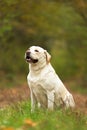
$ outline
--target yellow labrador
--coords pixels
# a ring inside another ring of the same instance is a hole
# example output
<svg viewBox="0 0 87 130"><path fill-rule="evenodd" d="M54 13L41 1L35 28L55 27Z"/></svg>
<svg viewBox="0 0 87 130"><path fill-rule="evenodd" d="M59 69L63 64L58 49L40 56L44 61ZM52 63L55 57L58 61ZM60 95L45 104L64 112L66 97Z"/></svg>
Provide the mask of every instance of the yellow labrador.
<svg viewBox="0 0 87 130"><path fill-rule="evenodd" d="M65 87L64 85L58 76L50 63L51 56L50 55L47 51L42 48L38 46L32 46L26 51L25 56L26 61L29 63L29 73L27 77L28 83L30 89L31 95L31 111L35 111L34 110L36 106L49 109L49 110L53 110L55 108L62 107L67 108L71 107L71 108L75 106L75 103L73 97Z"/></svg>

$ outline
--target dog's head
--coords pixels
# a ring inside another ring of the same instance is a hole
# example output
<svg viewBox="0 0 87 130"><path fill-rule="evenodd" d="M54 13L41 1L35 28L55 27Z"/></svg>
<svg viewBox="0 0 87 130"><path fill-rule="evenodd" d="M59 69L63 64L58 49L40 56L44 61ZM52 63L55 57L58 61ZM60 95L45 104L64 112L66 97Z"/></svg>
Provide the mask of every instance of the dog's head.
<svg viewBox="0 0 87 130"><path fill-rule="evenodd" d="M38 64L49 63L51 58L51 57L49 53L45 50L42 48L38 46L31 46L25 53L25 58L28 63L33 64L40 63Z"/></svg>

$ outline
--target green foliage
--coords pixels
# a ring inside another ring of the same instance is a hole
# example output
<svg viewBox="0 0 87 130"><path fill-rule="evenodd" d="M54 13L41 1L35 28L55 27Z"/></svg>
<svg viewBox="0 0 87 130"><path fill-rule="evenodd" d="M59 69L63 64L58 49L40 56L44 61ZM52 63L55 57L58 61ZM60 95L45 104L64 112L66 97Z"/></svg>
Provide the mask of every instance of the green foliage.
<svg viewBox="0 0 87 130"><path fill-rule="evenodd" d="M0 74L2 78L2 74L6 74L10 73L10 75L14 74L19 75L17 74L22 73L23 74L28 72L26 65L27 66L24 59L24 55L25 51L29 46L34 45L39 45L43 47L49 51L52 55L52 63L58 74L66 80L67 79L72 79L73 77L77 80L81 81L81 85L87 86L87 81L86 83L87 77L87 54L86 56L87 50L87 25L84 20L79 13L75 11L72 4L69 4L73 2L71 0L71 2L67 0L66 1L58 0L59 1L48 0L42 1L44 0L33 1L35 0L14 0L16 1L10 0L2 0L4 1L0 1L0 13L1 11L0 18L0 56L1 54L0 61L1 61L0 66Z"/></svg>
<svg viewBox="0 0 87 130"><path fill-rule="evenodd" d="M33 130L31 129L38 130L42 130L40 129L47 130L52 130L56 129L65 130L78 130L76 129L82 130L86 130L87 122L87 116L78 111L74 111L66 110L68 111L58 110L53 112L51 111L38 110L38 109L33 113L30 112L30 105L29 101L28 101L21 103L17 103L17 104L12 106L5 109L0 110L0 128L5 128L3 129L10 128L10 127L16 130L18 129L23 130L28 130L26 129ZM24 123L27 119L27 123L29 120L32 120L32 124L28 124ZM33 126L32 125L34 121L36 124L37 125Z"/></svg>

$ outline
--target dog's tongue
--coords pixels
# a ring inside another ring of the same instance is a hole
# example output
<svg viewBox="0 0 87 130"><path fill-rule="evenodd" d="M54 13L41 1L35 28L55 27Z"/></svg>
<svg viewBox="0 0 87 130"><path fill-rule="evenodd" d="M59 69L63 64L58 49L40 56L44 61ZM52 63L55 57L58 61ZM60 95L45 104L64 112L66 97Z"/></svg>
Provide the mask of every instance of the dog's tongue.
<svg viewBox="0 0 87 130"><path fill-rule="evenodd" d="M26 56L26 60L27 62L31 62L32 58L31 60L30 56Z"/></svg>
<svg viewBox="0 0 87 130"><path fill-rule="evenodd" d="M26 61L28 62L32 62L32 59L31 58L27 58Z"/></svg>

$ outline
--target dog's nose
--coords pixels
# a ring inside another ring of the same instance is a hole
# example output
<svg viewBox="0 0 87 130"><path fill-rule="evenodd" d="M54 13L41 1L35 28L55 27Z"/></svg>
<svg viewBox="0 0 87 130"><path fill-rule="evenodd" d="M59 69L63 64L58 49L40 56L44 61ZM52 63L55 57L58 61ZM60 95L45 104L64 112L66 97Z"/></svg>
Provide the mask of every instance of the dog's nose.
<svg viewBox="0 0 87 130"><path fill-rule="evenodd" d="M32 53L28 50L29 51L26 51L25 55L25 59L29 59L30 57L30 53Z"/></svg>
<svg viewBox="0 0 87 130"><path fill-rule="evenodd" d="M26 51L26 55L29 56L30 56L30 51Z"/></svg>

